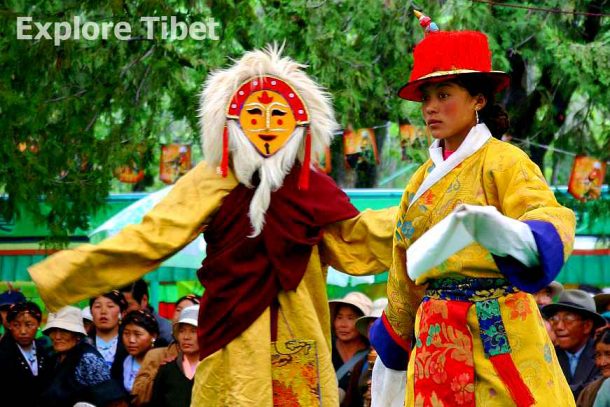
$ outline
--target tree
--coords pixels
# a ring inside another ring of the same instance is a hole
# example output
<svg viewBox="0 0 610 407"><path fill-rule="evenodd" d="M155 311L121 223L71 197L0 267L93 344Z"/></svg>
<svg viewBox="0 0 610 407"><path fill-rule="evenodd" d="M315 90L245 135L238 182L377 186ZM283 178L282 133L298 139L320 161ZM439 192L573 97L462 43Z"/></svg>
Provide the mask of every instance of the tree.
<svg viewBox="0 0 610 407"><path fill-rule="evenodd" d="M222 0L202 2L149 0L88 2L10 1L3 3L0 45L0 162L0 188L8 197L0 201L0 213L8 219L19 215L19 210L28 210L48 225L54 237L66 237L76 228L87 229L87 216L101 207L110 190L116 168L135 165L152 173L159 145L177 136L170 133L179 127L182 139L198 144L197 107L199 88L210 70L223 67L247 50L275 41L285 44L285 54L309 65L308 71L332 93L339 123L370 127L390 122L422 122L417 104L398 100L395 92L407 81L412 63L411 50L424 34L412 14L413 2L384 1L298 0L287 2L276 0ZM553 143L572 148L574 128L596 143L582 146L594 152L608 153L608 95L604 90L610 83L608 20L572 15L543 13L490 6L464 0L429 2L426 10L445 29L479 28L489 33L497 67L514 72L514 83L506 98L514 117L513 135L546 144ZM21 15L42 23L71 22L76 15L84 22L129 22L133 31L131 39L66 40L55 46L51 39L16 40L17 20ZM177 21L189 23L214 18L219 24L219 40L163 39L158 24L151 40L141 17L175 16ZM608 0L545 1L545 6L602 11ZM333 144L333 168L342 165L341 143ZM379 130L376 134L380 152L387 133ZM584 108L574 113L577 99Z"/></svg>

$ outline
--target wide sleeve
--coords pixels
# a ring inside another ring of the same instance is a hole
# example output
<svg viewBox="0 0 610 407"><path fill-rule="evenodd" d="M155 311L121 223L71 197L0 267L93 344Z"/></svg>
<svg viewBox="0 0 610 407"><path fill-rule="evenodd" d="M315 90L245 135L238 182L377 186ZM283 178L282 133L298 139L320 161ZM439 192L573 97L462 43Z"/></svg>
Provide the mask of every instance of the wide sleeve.
<svg viewBox="0 0 610 407"><path fill-rule="evenodd" d="M379 273L388 270L392 261L391 249L393 230L393 224L397 208L393 207L388 209L378 210L366 210L352 218L331 224L324 229L323 240L320 246L320 254L322 262L330 265L334 268L351 275L362 275Z"/></svg>
<svg viewBox="0 0 610 407"><path fill-rule="evenodd" d="M525 153L511 145L510 148L498 157L490 159L488 169L484 175L485 182L484 187L490 201L506 216L523 222L528 225L533 235L538 252L539 264L533 267L528 267L511 257L493 256L499 269L516 286L525 291L534 292L548 285L557 275L572 251L575 234L575 216L571 210L560 205L545 180L538 166L529 159Z"/></svg>
<svg viewBox="0 0 610 407"><path fill-rule="evenodd" d="M29 272L39 291L42 299L50 310L56 310L62 307L127 284L156 268L164 261L202 233L224 198L237 184L233 176L224 178L216 174L215 170L205 163L201 163L177 182L168 195L145 216L140 224L128 226L118 234L96 245L85 244L75 249L62 251L29 268Z"/></svg>
<svg viewBox="0 0 610 407"><path fill-rule="evenodd" d="M423 165L413 176L404 192L393 227L393 260L389 273L387 287L388 305L381 318L377 319L370 332L370 339L384 365L390 369L399 370L406 370L409 355L412 343L416 313L425 292L425 285L418 286L408 277L406 262L406 250L410 244L412 225L406 218L409 203L422 181L426 165Z"/></svg>

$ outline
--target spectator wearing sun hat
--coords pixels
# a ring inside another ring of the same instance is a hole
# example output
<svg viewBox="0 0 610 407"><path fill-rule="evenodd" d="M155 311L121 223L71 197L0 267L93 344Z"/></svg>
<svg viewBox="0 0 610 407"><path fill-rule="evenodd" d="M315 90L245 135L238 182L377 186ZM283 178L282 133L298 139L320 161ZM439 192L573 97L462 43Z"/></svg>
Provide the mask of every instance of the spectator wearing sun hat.
<svg viewBox="0 0 610 407"><path fill-rule="evenodd" d="M174 335L179 345L180 351L176 359L160 367L154 382L153 391L149 407L187 407L191 405L191 395L196 367L199 363L199 347L197 339L197 333L199 305L194 305L182 309L176 322L173 327Z"/></svg>
<svg viewBox="0 0 610 407"><path fill-rule="evenodd" d="M41 397L41 405L48 407L71 407L78 402L89 402L98 407L103 407L123 399L126 395L119 384L111 379L109 368L102 357L96 349L84 340L86 333L83 324L81 310L71 306L66 306L54 313L50 313L43 333L51 338L56 353L52 362L55 367L52 373L52 381Z"/></svg>
<svg viewBox="0 0 610 407"><path fill-rule="evenodd" d="M340 389L340 394L347 391L352 370L355 365L366 357L369 347L368 339L356 329L356 320L360 317L370 314L372 307L372 301L365 294L358 292L350 292L344 298L329 301L332 326L333 339L332 344L332 359Z"/></svg>
<svg viewBox="0 0 610 407"><path fill-rule="evenodd" d="M542 308L543 315L550 321L557 339L556 352L559 363L576 400L580 392L586 385L599 377L600 373L594 362L594 352L593 335L596 329L605 325L606 323L603 317L597 313L594 300L587 292L576 289L569 289L562 292L557 303L547 305Z"/></svg>

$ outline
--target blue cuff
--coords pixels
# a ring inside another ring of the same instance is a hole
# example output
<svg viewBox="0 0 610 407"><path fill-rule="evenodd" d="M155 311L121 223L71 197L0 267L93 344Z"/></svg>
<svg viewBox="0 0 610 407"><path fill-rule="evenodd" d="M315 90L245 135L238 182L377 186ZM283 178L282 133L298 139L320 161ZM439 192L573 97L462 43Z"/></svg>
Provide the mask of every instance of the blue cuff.
<svg viewBox="0 0 610 407"><path fill-rule="evenodd" d="M539 256L539 265L529 268L511 256L502 257L493 255L495 262L501 273L505 275L512 284L523 291L534 293L544 288L557 277L564 263L564 247L558 233L553 225L549 222L532 220L523 222L528 225L532 232L536 243Z"/></svg>
<svg viewBox="0 0 610 407"><path fill-rule="evenodd" d="M381 359L384 365L388 368L401 371L405 371L407 368L409 353L395 341L383 321L385 318L385 314L374 322L369 332L369 336L371 344Z"/></svg>

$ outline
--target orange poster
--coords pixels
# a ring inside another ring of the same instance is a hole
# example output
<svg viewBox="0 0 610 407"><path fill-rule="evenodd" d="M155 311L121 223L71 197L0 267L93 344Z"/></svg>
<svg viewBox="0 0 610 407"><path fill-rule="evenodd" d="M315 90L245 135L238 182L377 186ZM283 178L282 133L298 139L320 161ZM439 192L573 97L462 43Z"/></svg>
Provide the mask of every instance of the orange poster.
<svg viewBox="0 0 610 407"><path fill-rule="evenodd" d="M191 157L191 145L173 144L169 144L167 145L162 145L162 152L160 162L160 180L167 184L173 184L179 177L187 172L192 168Z"/></svg>
<svg viewBox="0 0 610 407"><path fill-rule="evenodd" d="M583 201L594 199L598 199L601 195L601 189L606 171L606 163L602 161L592 157L582 155L575 157L568 186L568 192L573 195L576 199Z"/></svg>

